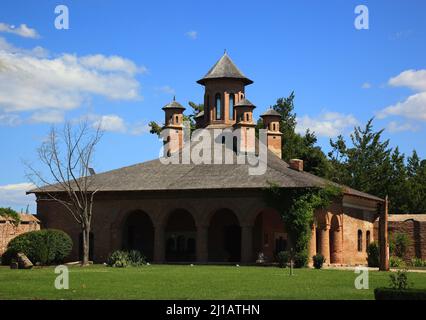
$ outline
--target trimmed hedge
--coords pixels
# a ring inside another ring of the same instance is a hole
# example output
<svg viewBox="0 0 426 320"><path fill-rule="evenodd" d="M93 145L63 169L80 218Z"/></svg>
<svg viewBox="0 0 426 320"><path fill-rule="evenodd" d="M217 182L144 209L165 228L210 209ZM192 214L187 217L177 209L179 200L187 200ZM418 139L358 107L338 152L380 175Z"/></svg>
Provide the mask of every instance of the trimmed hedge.
<svg viewBox="0 0 426 320"><path fill-rule="evenodd" d="M34 264L38 263L42 265L46 265L62 263L65 258L70 254L73 245L70 237L64 232L60 230L48 229L44 229L42 230L32 231L20 235L11 240L8 245L6 252L2 255L2 264L9 264L16 258L16 254L20 252L24 253L30 260Z"/></svg>
<svg viewBox="0 0 426 320"><path fill-rule="evenodd" d="M409 289L401 290L389 288L376 288L374 291L375 299L378 300L426 300L426 289Z"/></svg>

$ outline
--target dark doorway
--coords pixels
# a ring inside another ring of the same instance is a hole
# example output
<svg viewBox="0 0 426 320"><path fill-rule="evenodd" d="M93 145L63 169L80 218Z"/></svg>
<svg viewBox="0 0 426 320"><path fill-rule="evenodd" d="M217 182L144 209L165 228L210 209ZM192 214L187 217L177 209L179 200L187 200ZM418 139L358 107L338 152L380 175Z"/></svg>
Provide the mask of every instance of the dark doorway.
<svg viewBox="0 0 426 320"><path fill-rule="evenodd" d="M145 255L148 261L153 261L154 241L154 228L151 220L149 216L145 213L141 211L137 211L129 214L124 225L123 236L123 249L128 250L136 250L140 251L144 255Z"/></svg>
<svg viewBox="0 0 426 320"><path fill-rule="evenodd" d="M196 229L195 222L191 214L187 210L179 209L174 211L169 215L165 231L166 243L166 260L169 262L191 262L196 260Z"/></svg>
<svg viewBox="0 0 426 320"><path fill-rule="evenodd" d="M223 209L216 212L212 217L210 223L208 237L208 259L212 262L239 262L241 259L241 229L237 217L231 210Z"/></svg>

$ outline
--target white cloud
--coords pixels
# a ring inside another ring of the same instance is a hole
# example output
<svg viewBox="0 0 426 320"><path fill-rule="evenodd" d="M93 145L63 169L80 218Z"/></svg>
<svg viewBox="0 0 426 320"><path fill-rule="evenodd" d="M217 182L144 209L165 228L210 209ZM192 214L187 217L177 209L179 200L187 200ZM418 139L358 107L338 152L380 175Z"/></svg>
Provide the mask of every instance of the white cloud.
<svg viewBox="0 0 426 320"><path fill-rule="evenodd" d="M123 119L116 115L114 115L110 114L112 115L92 116L95 118L99 118L93 122L93 126L96 127L100 127L102 130L112 132L118 132L123 133L127 131L127 128L125 123Z"/></svg>
<svg viewBox="0 0 426 320"><path fill-rule="evenodd" d="M16 210L25 209L28 204L33 208L35 204L35 195L26 195L26 191L28 191L36 187L31 183L18 183L16 184L0 185L0 207L11 207Z"/></svg>
<svg viewBox="0 0 426 320"><path fill-rule="evenodd" d="M371 83L367 82L363 83L361 87L364 89L370 89L372 87Z"/></svg>
<svg viewBox="0 0 426 320"><path fill-rule="evenodd" d="M49 123L51 124L60 123L64 121L64 114L62 111L56 110L48 110L46 111L42 111L33 113L30 119L30 122L39 123Z"/></svg>
<svg viewBox="0 0 426 320"><path fill-rule="evenodd" d="M383 109L377 113L378 118L382 119L391 116L401 116L407 118L418 120L422 120L426 121L426 92L422 92L409 96L405 101L399 102L394 105L389 106Z"/></svg>
<svg viewBox="0 0 426 320"><path fill-rule="evenodd" d="M399 132L408 131L415 132L419 130L419 127L414 125L410 123L399 123L395 121L392 121L388 123L387 128L390 132L395 133Z"/></svg>
<svg viewBox="0 0 426 320"><path fill-rule="evenodd" d="M347 115L335 112L325 112L315 118L306 115L302 117L297 117L297 123L296 132L303 134L308 128L311 132L315 132L317 136L328 137L335 137L343 133L350 128L350 129L358 123L356 119L353 115L349 114Z"/></svg>
<svg viewBox="0 0 426 320"><path fill-rule="evenodd" d="M22 24L18 27L4 23L0 23L0 32L2 32L14 34L22 37L31 38L38 38L39 36L36 30L28 27L26 24Z"/></svg>
<svg viewBox="0 0 426 320"><path fill-rule="evenodd" d="M184 34L191 39L194 40L198 38L198 32L193 30L189 31Z"/></svg>
<svg viewBox="0 0 426 320"><path fill-rule="evenodd" d="M395 77L391 78L388 82L389 86L400 87L407 87L417 92L404 100L380 110L377 114L378 117L382 119L391 116L399 116L410 119L426 121L426 69L416 70L411 69L402 72Z"/></svg>
<svg viewBox="0 0 426 320"><path fill-rule="evenodd" d="M41 53L42 49L34 49L30 51L18 50L3 40L0 43L0 111L11 112L30 111L51 109L62 110L76 109L92 95L102 96L114 100L136 100L141 98L139 94L139 84L134 75L145 72L146 68L136 66L132 61L116 56L90 55L80 57L72 54L62 54L54 58L42 57L36 53Z"/></svg>
<svg viewBox="0 0 426 320"><path fill-rule="evenodd" d="M0 125L13 126L19 125L22 122L19 116L15 114L11 114L5 113L4 114L0 114Z"/></svg>
<svg viewBox="0 0 426 320"><path fill-rule="evenodd" d="M388 81L389 85L394 86L398 86L407 87L417 91L426 91L426 69L418 70L414 70L410 69L405 71L401 73L397 76L392 78Z"/></svg>
<svg viewBox="0 0 426 320"><path fill-rule="evenodd" d="M165 94L175 94L175 89L167 85L159 87L158 88L157 86L156 91L158 91Z"/></svg>

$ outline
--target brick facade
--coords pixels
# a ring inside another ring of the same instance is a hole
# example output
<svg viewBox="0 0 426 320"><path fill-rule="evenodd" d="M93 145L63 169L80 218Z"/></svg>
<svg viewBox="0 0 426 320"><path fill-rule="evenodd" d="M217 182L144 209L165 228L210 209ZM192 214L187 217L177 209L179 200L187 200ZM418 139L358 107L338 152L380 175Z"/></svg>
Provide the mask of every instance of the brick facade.
<svg viewBox="0 0 426 320"><path fill-rule="evenodd" d="M0 256L6 251L8 243L14 238L19 235L30 231L39 230L40 228L40 223L38 219L32 215L28 214L20 214L20 224L16 225L9 219L0 216Z"/></svg>

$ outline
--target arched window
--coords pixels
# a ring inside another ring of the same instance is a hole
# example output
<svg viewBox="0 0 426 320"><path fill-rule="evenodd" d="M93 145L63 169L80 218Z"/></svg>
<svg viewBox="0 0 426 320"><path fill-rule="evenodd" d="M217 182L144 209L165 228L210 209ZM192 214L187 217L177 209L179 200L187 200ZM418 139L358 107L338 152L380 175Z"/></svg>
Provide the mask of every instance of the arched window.
<svg viewBox="0 0 426 320"><path fill-rule="evenodd" d="M234 93L230 93L229 98L229 119L232 120L234 119L234 107L235 97Z"/></svg>
<svg viewBox="0 0 426 320"><path fill-rule="evenodd" d="M175 122L178 123L179 123L179 118L177 114L175 117Z"/></svg>
<svg viewBox="0 0 426 320"><path fill-rule="evenodd" d="M366 250L367 250L369 245L371 241L370 236L370 231L367 231L366 234Z"/></svg>
<svg viewBox="0 0 426 320"><path fill-rule="evenodd" d="M238 140L237 136L233 136L233 150L236 154L238 150Z"/></svg>
<svg viewBox="0 0 426 320"><path fill-rule="evenodd" d="M358 246L357 244L358 248L357 247L358 251L358 252L362 252L362 231L360 230L358 230L358 244L357 242Z"/></svg>
<svg viewBox="0 0 426 320"><path fill-rule="evenodd" d="M220 120L221 118L221 96L218 92L215 97L216 120Z"/></svg>

